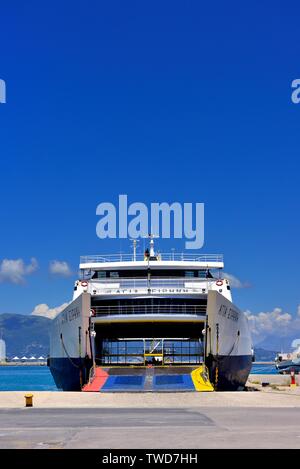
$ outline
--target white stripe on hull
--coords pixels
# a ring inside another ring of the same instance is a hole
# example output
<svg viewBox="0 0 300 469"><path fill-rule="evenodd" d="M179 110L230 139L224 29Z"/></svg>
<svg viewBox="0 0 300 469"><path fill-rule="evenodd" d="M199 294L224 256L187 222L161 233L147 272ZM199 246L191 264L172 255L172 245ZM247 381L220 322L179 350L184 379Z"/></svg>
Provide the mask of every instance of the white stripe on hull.
<svg viewBox="0 0 300 469"><path fill-rule="evenodd" d="M88 330L90 311L90 295L86 293L83 293L63 310L52 322L50 336L50 358L67 358L68 355L73 358L78 357L84 357L87 351L90 356L89 341L86 340L87 337L86 332ZM80 339L82 340L79 340L79 327L81 332Z"/></svg>
<svg viewBox="0 0 300 469"><path fill-rule="evenodd" d="M208 323L209 329L207 333L207 354L227 356L238 356L251 355L251 337L247 317L239 308L216 291L210 291L208 295L207 311L208 317ZM218 323L219 335L219 340L217 345L217 325Z"/></svg>

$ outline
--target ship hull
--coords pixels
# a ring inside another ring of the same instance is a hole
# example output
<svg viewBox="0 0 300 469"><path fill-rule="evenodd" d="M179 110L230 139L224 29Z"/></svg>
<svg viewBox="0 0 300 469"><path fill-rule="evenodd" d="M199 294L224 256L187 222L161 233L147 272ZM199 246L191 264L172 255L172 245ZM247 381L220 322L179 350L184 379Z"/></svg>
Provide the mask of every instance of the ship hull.
<svg viewBox="0 0 300 469"><path fill-rule="evenodd" d="M50 358L49 363L50 369L56 385L58 389L65 391L80 391L84 383L88 381L89 374L89 370L92 366L92 362L85 360L85 362L81 359L77 357L69 358L65 358L62 357L58 358Z"/></svg>
<svg viewBox="0 0 300 469"><path fill-rule="evenodd" d="M300 369L300 364L298 359L296 363L292 360L286 360L288 361L283 361L275 364L275 365L277 369L280 374L288 374L292 371L296 372L294 373L299 373Z"/></svg>
<svg viewBox="0 0 300 469"><path fill-rule="evenodd" d="M206 364L209 370L211 382L214 384L216 390L236 390L245 386L252 366L252 351L250 331L247 319L244 313L237 308L233 303L217 292L213 291L208 294L207 316L208 320L206 341L207 345Z"/></svg>
<svg viewBox="0 0 300 469"><path fill-rule="evenodd" d="M80 391L83 385L87 382L89 375L89 371L92 365L91 348L89 339L90 315L90 294L84 293L67 306L52 322L50 333L50 357L48 361L48 365L57 387L65 391Z"/></svg>
<svg viewBox="0 0 300 469"><path fill-rule="evenodd" d="M206 333L205 362L209 370L211 381L217 391L231 391L240 389L245 386L252 364L251 339L246 316L230 301L216 291L209 291L207 301L207 325L204 324L205 317L200 325L192 324L190 332L197 329L199 334L205 326ZM51 343L49 364L51 372L58 388L67 391L79 391L88 380L89 370L92 365L92 348L89 340L90 320L90 294L84 293L73 302L54 320L51 334ZM172 327L172 321L169 317L164 324L164 334L157 337L167 337L168 330ZM128 337L127 333L122 335L117 326L121 328L121 318L119 323L113 325L114 336L118 332L118 337ZM176 330L184 335L179 337L190 337L183 331L182 318ZM149 325L145 324L141 331L140 335L149 333ZM140 326L144 323L139 319L135 318ZM153 316L151 321L157 324ZM130 375L130 367L128 367L128 375ZM171 368L177 368L174 363ZM99 330L97 338L101 335ZM173 337L179 336L173 333ZM135 315L131 315L133 320Z"/></svg>
<svg viewBox="0 0 300 469"><path fill-rule="evenodd" d="M215 390L222 391L235 391L244 388L246 384L252 365L252 355L242 355L238 356L223 356L215 357L217 356L208 357L207 364L209 371L211 383L214 385Z"/></svg>

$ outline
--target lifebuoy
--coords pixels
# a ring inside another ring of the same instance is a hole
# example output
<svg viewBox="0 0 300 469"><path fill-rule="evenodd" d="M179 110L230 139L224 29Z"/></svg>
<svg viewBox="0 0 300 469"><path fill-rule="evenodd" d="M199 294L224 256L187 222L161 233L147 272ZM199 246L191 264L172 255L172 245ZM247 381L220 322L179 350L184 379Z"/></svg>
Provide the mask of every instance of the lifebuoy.
<svg viewBox="0 0 300 469"><path fill-rule="evenodd" d="M221 280L217 280L216 283L217 286L222 286L223 285L223 281Z"/></svg>
<svg viewBox="0 0 300 469"><path fill-rule="evenodd" d="M88 286L88 282L86 281L81 281L81 286L83 287L87 287Z"/></svg>
<svg viewBox="0 0 300 469"><path fill-rule="evenodd" d="M91 316L95 316L96 315L96 311L93 309L92 308L90 312Z"/></svg>

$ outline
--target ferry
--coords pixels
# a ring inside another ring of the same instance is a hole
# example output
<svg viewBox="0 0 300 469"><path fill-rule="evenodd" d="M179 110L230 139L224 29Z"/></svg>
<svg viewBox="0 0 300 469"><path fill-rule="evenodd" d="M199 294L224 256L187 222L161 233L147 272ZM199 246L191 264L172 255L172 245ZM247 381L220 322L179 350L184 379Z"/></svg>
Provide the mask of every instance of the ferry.
<svg viewBox="0 0 300 469"><path fill-rule="evenodd" d="M298 374L300 371L300 339L293 340L292 346L295 349L291 352L285 352L277 353L275 359L275 366L280 374L290 374L291 370Z"/></svg>
<svg viewBox="0 0 300 469"><path fill-rule="evenodd" d="M165 254L155 251L153 235L149 235L149 247L142 253L137 253L137 243L133 240L133 253L127 254L83 256L80 260L80 277L75 281L72 301L52 322L50 333L50 355L48 364L58 388L67 391L161 391L200 390L200 380L207 390L240 390L244 388L252 365L252 346L247 317L232 301L230 282L223 274L224 264L222 255L191 254L174 252Z"/></svg>

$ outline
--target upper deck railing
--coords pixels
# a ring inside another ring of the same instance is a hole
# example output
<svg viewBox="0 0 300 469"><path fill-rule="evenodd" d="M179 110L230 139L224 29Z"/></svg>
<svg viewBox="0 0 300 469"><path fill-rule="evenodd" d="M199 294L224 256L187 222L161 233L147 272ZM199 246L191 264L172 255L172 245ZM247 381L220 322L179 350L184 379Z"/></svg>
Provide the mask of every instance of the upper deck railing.
<svg viewBox="0 0 300 469"><path fill-rule="evenodd" d="M223 254L201 254L197 253L193 254L181 253L160 253L155 255L156 259L149 259L151 263L151 261L187 261L209 263L214 262L223 263ZM145 256L141 253L137 253L134 260L134 254L128 254L118 253L120 254L96 255L88 255L80 257L80 264L102 263L119 262L124 262L145 261Z"/></svg>

